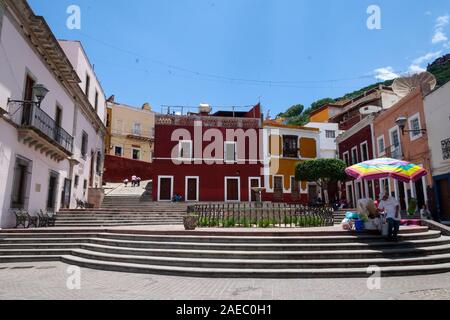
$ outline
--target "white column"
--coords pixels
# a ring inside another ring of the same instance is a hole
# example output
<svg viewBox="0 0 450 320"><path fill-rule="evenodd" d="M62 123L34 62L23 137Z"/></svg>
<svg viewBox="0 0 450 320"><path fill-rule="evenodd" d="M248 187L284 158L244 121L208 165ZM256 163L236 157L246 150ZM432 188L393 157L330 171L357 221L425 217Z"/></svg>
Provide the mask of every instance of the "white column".
<svg viewBox="0 0 450 320"><path fill-rule="evenodd" d="M368 181L366 180L364 180L365 196L365 198L368 198L369 196L369 190Z"/></svg>
<svg viewBox="0 0 450 320"><path fill-rule="evenodd" d="M428 200L427 189L427 180L425 176L423 177L422 178L423 191L425 203L427 204ZM430 210L429 207L428 209Z"/></svg>
<svg viewBox="0 0 450 320"><path fill-rule="evenodd" d="M395 196L398 201L400 198L398 181L394 179L394 180Z"/></svg>
<svg viewBox="0 0 450 320"><path fill-rule="evenodd" d="M407 190L408 192L407 184L403 182L402 182L404 186L405 201L406 209L407 210L409 209L408 202L409 202L408 195Z"/></svg>
<svg viewBox="0 0 450 320"><path fill-rule="evenodd" d="M414 182L410 181L411 195L412 198L417 198L416 186Z"/></svg>

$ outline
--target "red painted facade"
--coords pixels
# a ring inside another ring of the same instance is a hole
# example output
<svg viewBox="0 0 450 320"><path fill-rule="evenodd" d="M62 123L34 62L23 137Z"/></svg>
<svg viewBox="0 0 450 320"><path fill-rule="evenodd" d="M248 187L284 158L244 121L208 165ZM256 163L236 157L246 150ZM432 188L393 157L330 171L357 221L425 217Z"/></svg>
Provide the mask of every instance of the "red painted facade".
<svg viewBox="0 0 450 320"><path fill-rule="evenodd" d="M143 180L150 180L153 175L153 167L151 163L120 157L109 155L105 155L103 181L106 183L118 183L122 182L126 178L131 181L131 177L134 175L139 176Z"/></svg>
<svg viewBox="0 0 450 320"><path fill-rule="evenodd" d="M168 185L161 187L160 179L171 180L170 184L171 188L170 193L171 197L177 194L187 200L187 184L186 177L198 178L198 201L215 201L219 202L226 201L225 195L226 191L226 178L239 178L239 195L240 201L249 201L249 177L260 179L260 186L263 186L262 175L262 164L260 160L262 156L261 123L260 105L257 105L247 113L230 114L226 113L218 113L214 115L197 115L187 116L165 115L157 116L155 127L155 144L153 168L153 197L154 201L162 200L161 193L165 193L164 188L168 189ZM216 138L203 138L207 132L211 133L211 128L216 134L220 133L223 138L223 143L217 141L218 145L231 140L227 139L227 131L240 130L240 134L256 135L256 143L245 138L245 161L242 153L238 158L238 163L223 163L224 155L212 153L212 158L204 158L204 151L211 147L211 143L216 142ZM178 154L179 145L181 140L188 140L192 141L191 153L192 159L181 164L172 158L172 153ZM256 156L250 152L256 150ZM205 162L223 162L211 164ZM201 120L202 127L197 126Z"/></svg>

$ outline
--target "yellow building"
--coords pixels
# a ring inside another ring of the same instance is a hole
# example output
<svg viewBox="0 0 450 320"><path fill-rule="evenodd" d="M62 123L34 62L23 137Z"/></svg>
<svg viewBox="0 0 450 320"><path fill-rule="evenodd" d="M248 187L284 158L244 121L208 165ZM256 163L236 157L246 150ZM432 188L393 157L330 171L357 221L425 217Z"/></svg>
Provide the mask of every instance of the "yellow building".
<svg viewBox="0 0 450 320"><path fill-rule="evenodd" d="M114 102L114 96L108 100L107 107L107 120L108 136L106 139L106 146L110 146L107 154L120 157L147 162L152 162L154 146L154 137L155 113L151 110L151 106L147 103L143 105L141 109Z"/></svg>
<svg viewBox="0 0 450 320"><path fill-rule="evenodd" d="M313 184L295 181L295 172L296 164L303 161L317 159L320 148L320 129L286 125L273 120L267 120L264 122L265 140L264 138L266 163L265 170L265 180L266 198L275 202L300 202L305 203L318 196L319 189Z"/></svg>

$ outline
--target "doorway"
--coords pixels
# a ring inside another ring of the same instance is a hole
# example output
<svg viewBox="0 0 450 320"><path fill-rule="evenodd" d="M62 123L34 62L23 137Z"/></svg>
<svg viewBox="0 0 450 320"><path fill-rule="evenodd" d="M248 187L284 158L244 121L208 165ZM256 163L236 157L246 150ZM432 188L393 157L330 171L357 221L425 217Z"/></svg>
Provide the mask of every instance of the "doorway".
<svg viewBox="0 0 450 320"><path fill-rule="evenodd" d="M291 197L293 202L299 202L300 200L300 182L295 179L295 177L291 177Z"/></svg>
<svg viewBox="0 0 450 320"><path fill-rule="evenodd" d="M440 209L440 217L442 221L450 221L450 185L448 179L443 179L438 181L438 190Z"/></svg>
<svg viewBox="0 0 450 320"><path fill-rule="evenodd" d="M238 178L225 178L226 189L225 190L225 201L230 202L239 202L240 200L240 179Z"/></svg>
<svg viewBox="0 0 450 320"><path fill-rule="evenodd" d="M186 195L186 201L192 201L196 202L199 201L199 177L186 177L186 191L185 189Z"/></svg>
<svg viewBox="0 0 450 320"><path fill-rule="evenodd" d="M61 199L61 207L67 209L71 208L70 207L71 193L71 185L72 181L68 179L65 179L64 184L64 189L62 190Z"/></svg>
<svg viewBox="0 0 450 320"><path fill-rule="evenodd" d="M283 177L281 176L275 176L274 179L274 201L283 201Z"/></svg>
<svg viewBox="0 0 450 320"><path fill-rule="evenodd" d="M249 192L250 196L250 202L256 202L260 201L258 192L253 190L253 188L259 188L260 186L260 179L258 178L250 178L250 188Z"/></svg>
<svg viewBox="0 0 450 320"><path fill-rule="evenodd" d="M318 196L318 190L317 185L313 185L311 183L308 187L308 195L309 203L311 204L315 204L317 202Z"/></svg>
<svg viewBox="0 0 450 320"><path fill-rule="evenodd" d="M47 205L47 211L50 212L55 212L56 206L56 197L57 193L58 181L59 176L58 173L54 172L50 172L48 188Z"/></svg>
<svg viewBox="0 0 450 320"><path fill-rule="evenodd" d="M159 177L158 199L158 201L171 201L173 196L173 177Z"/></svg>
<svg viewBox="0 0 450 320"><path fill-rule="evenodd" d="M356 206L354 202L354 196L352 183L351 182L346 185L346 191L348 206L352 208L355 208Z"/></svg>

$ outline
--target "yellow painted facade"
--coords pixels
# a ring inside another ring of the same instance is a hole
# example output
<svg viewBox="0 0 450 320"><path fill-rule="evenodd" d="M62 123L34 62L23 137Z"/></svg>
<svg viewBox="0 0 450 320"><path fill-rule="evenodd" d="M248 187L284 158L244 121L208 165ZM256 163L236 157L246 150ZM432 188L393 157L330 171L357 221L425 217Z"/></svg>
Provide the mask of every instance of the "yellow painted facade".
<svg viewBox="0 0 450 320"><path fill-rule="evenodd" d="M155 113L151 111L150 105L146 104L140 109L116 103L108 103L108 114L110 117L110 126L108 129L111 131L109 145L109 154L126 158L147 162L152 162L154 146Z"/></svg>
<svg viewBox="0 0 450 320"><path fill-rule="evenodd" d="M316 159L318 157L319 143L319 138L320 130L315 128L308 128L302 127L281 125L270 122L264 122L264 129L268 129L268 153L270 164L270 169L268 173L268 192L274 189L274 176L283 176L283 183L284 191L292 190L291 182L291 178L295 176L295 169L297 164L306 160ZM291 152L288 156L284 154L285 144L289 138L293 144L293 140L295 136L297 143L296 157ZM307 182L301 182L301 190L307 190Z"/></svg>
<svg viewBox="0 0 450 320"><path fill-rule="evenodd" d="M328 122L329 118L329 109L327 108L323 108L325 109L315 112L317 113L312 114L310 118L310 122L315 122L324 123Z"/></svg>

